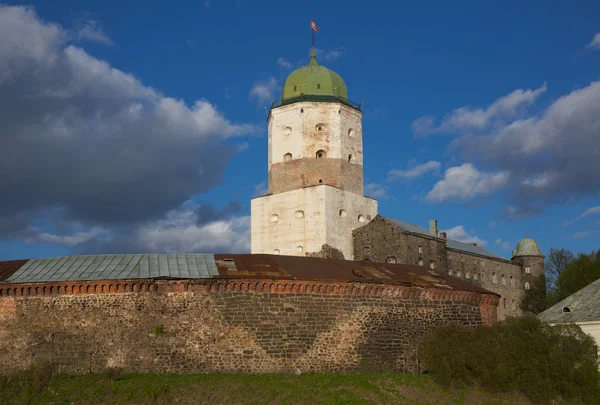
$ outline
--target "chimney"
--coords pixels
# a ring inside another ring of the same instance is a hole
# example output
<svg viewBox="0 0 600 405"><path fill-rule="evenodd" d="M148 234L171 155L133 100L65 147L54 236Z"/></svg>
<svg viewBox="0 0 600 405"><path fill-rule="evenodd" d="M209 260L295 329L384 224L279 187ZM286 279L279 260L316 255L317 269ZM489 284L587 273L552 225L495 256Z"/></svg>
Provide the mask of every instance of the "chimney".
<svg viewBox="0 0 600 405"><path fill-rule="evenodd" d="M476 242L472 242L471 244L470 242L470 245L475 246L477 246L477 243Z"/></svg>
<svg viewBox="0 0 600 405"><path fill-rule="evenodd" d="M429 223L429 232L436 236L438 236L438 231L437 220L430 220Z"/></svg>
<svg viewBox="0 0 600 405"><path fill-rule="evenodd" d="M445 238L443 239L447 239L447 233L445 232L440 232L440 237Z"/></svg>

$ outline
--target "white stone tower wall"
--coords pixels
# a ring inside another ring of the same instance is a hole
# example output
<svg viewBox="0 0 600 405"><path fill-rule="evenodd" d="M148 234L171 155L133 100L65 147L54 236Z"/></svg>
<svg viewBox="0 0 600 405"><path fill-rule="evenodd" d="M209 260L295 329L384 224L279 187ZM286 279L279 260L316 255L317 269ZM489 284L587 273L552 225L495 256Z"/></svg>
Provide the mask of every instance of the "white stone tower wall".
<svg viewBox="0 0 600 405"><path fill-rule="evenodd" d="M306 102L299 102L272 110L269 121L269 171L274 164L283 162L285 153L291 153L293 159L304 158L315 158L316 152L321 149L327 151L327 158L333 158L347 160L349 154L353 154L354 164L363 165L361 112L340 103ZM320 124L324 124L324 130L318 132L316 128ZM291 133L287 136L284 128L291 128ZM352 128L353 136L347 135Z"/></svg>
<svg viewBox="0 0 600 405"><path fill-rule="evenodd" d="M255 198L251 202L251 239L252 253L261 253L304 256L308 253L320 252L323 244L327 244L341 251L346 259L353 259L352 230L364 225L377 215L377 201L369 198L328 186L322 185ZM277 221L272 220L273 215L277 215ZM303 215L298 215L301 210Z"/></svg>

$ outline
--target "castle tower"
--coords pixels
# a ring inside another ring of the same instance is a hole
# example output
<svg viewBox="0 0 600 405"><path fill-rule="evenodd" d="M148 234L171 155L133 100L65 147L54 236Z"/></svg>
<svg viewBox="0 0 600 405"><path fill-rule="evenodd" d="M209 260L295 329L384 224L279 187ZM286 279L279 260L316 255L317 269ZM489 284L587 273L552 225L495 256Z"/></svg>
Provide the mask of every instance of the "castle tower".
<svg viewBox="0 0 600 405"><path fill-rule="evenodd" d="M544 275L544 255L542 254L536 241L526 236L526 237L517 244L516 250L513 251L513 256L511 260L515 261L521 264L521 276L522 288L526 290L531 287L534 278L541 275Z"/></svg>
<svg viewBox="0 0 600 405"><path fill-rule="evenodd" d="M377 201L363 196L362 106L349 101L345 83L338 74L318 64L313 48L309 64L296 70L289 75L283 88L281 100L273 103L268 116L268 194L251 200L251 253L263 253L301 256L310 255L341 257L340 252L345 259L353 259L352 231L365 224L377 215ZM323 245L327 245L326 249L329 253L321 252Z"/></svg>

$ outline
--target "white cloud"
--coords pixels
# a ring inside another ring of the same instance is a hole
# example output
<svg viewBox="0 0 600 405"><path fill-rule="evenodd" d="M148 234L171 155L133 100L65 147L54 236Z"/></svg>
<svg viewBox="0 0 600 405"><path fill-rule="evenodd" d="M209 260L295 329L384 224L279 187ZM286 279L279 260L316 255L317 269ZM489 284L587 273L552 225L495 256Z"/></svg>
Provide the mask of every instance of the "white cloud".
<svg viewBox="0 0 600 405"><path fill-rule="evenodd" d="M416 137L426 136L432 132L435 127L436 117L432 116L424 116L415 120L411 125L413 132Z"/></svg>
<svg viewBox="0 0 600 405"><path fill-rule="evenodd" d="M69 235L60 235L41 231L37 228L33 227L28 231L34 235L26 237L24 241L27 243L33 243L68 246L74 246L93 240L106 238L110 238L110 233L108 230L98 226L94 226L87 230L81 230Z"/></svg>
<svg viewBox="0 0 600 405"><path fill-rule="evenodd" d="M253 197L257 197L265 195L268 193L268 185L266 180L254 186L254 190Z"/></svg>
<svg viewBox="0 0 600 405"><path fill-rule="evenodd" d="M586 217L590 215L599 214L600 214L600 206L596 206L589 208L576 218L577 219L581 219Z"/></svg>
<svg viewBox="0 0 600 405"><path fill-rule="evenodd" d="M501 239L497 239L494 243L496 245L500 247L500 249L505 250L511 250L511 244L507 241L505 241Z"/></svg>
<svg viewBox="0 0 600 405"><path fill-rule="evenodd" d="M431 171L439 171L441 166L440 162L434 161L429 161L423 164L417 165L407 170L401 170L395 169L388 172L388 179L391 181L399 179L410 180L421 176Z"/></svg>
<svg viewBox="0 0 600 405"><path fill-rule="evenodd" d="M71 35L75 41L89 41L94 42L105 45L113 45L113 42L109 36L103 31L101 26L95 21L91 20L84 21L80 20L81 21L77 21Z"/></svg>
<svg viewBox="0 0 600 405"><path fill-rule="evenodd" d="M346 50L344 47L338 47L330 50L326 50L315 48L315 51L317 55L317 60L330 61L336 60L338 59L345 54Z"/></svg>
<svg viewBox="0 0 600 405"><path fill-rule="evenodd" d="M508 181L508 173L504 172L494 173L485 173L479 172L472 164L468 163L460 166L450 168L445 171L444 178L435 184L433 188L426 196L426 200L430 202L440 202L453 199L458 200L468 200L480 195L487 195L503 187Z"/></svg>
<svg viewBox="0 0 600 405"><path fill-rule="evenodd" d="M595 50L599 50L600 48L600 32L595 34L592 40L587 46L587 47Z"/></svg>
<svg viewBox="0 0 600 405"><path fill-rule="evenodd" d="M276 94L280 88L279 84L275 78L271 77L269 79L255 83L250 91L250 97L256 99L260 104L264 104L271 103L269 102L278 98Z"/></svg>
<svg viewBox="0 0 600 405"><path fill-rule="evenodd" d="M232 123L207 100L199 99L190 106L181 100L168 97L143 83L132 75L121 71L94 57L81 48L69 44L70 32L59 25L42 21L33 8L0 6L0 104L3 110L0 125L0 146L20 159L2 159L0 166L0 194L12 196L0 200L0 230L9 229L11 234L29 232L28 218L33 218L49 207L61 207L64 220L80 222L91 230L94 226L109 229L114 225L132 225L161 217L166 212L177 207L192 195L200 194L221 183L224 170L239 149L235 144L224 142L228 137L244 135L257 130L253 125ZM63 243L76 243L86 235L79 235L76 239L44 237ZM18 224L10 218L19 218Z"/></svg>
<svg viewBox="0 0 600 405"><path fill-rule="evenodd" d="M533 200L545 204L560 203L576 196L595 195L600 187L600 148L598 148L598 135L600 131L600 80L559 98L538 115L517 120L480 136L464 136L452 142L450 150L460 151L464 157L478 161L485 167L491 170L511 173L510 187L514 204L518 206L527 204Z"/></svg>
<svg viewBox="0 0 600 405"><path fill-rule="evenodd" d="M565 221L565 225L569 225L573 223L578 220L585 218L591 215L598 214L600 214L600 204L599 206L595 206L587 209L583 213L571 220Z"/></svg>
<svg viewBox="0 0 600 405"><path fill-rule="evenodd" d="M289 62L282 57L279 57L277 60L278 65L283 68L288 69L293 67L293 64Z"/></svg>
<svg viewBox="0 0 600 405"><path fill-rule="evenodd" d="M592 233L593 233L592 231L588 231L586 232L578 232L574 233L571 237L575 239L581 239L585 238L591 234Z"/></svg>
<svg viewBox="0 0 600 405"><path fill-rule="evenodd" d="M364 194L369 197L376 199L395 199L388 194L388 187L380 184L374 183L367 183L364 189Z"/></svg>
<svg viewBox="0 0 600 405"><path fill-rule="evenodd" d="M474 108L467 106L456 109L442 118L441 123L436 127L434 118L430 116L422 117L413 122L412 126L415 136L423 136L434 133L468 133L486 130L490 127L504 124L509 120L515 117L523 108L532 104L547 90L546 82L539 88L534 90L528 89L526 90L518 89L505 96L499 98L486 108Z"/></svg>
<svg viewBox="0 0 600 405"><path fill-rule="evenodd" d="M447 239L455 240L460 242L469 243L475 243L479 246L485 246L487 243L487 241L480 238L473 234L473 232L467 232L463 225L458 225L454 227L446 230L442 230L441 232L445 232L447 235Z"/></svg>
<svg viewBox="0 0 600 405"><path fill-rule="evenodd" d="M135 244L150 252L180 253L195 252L212 253L225 250L232 253L237 252L250 252L250 216L241 216L198 224L198 217L193 209L182 209L169 212L164 219L142 226L135 232L134 236L137 240Z"/></svg>

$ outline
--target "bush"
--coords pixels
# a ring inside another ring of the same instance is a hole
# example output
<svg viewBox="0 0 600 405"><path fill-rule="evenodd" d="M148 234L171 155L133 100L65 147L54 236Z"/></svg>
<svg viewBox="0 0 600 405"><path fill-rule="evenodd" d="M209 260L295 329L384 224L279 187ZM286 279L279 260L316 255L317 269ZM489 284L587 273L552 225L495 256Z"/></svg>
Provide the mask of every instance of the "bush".
<svg viewBox="0 0 600 405"><path fill-rule="evenodd" d="M2 393L2 403L13 404L29 404L34 397L43 389L50 380L52 376L52 366L46 365L35 365L24 371L12 375L4 376L0 376L0 393Z"/></svg>
<svg viewBox="0 0 600 405"><path fill-rule="evenodd" d="M472 328L451 325L440 328L422 341L419 350L422 361L437 382L446 386L476 385L490 392L520 392L535 402L548 402L553 399L560 398L594 404L600 403L600 372L598 368L598 347L592 338L584 333L577 325L556 326L552 327L543 323L533 316L515 317L492 325Z"/></svg>

